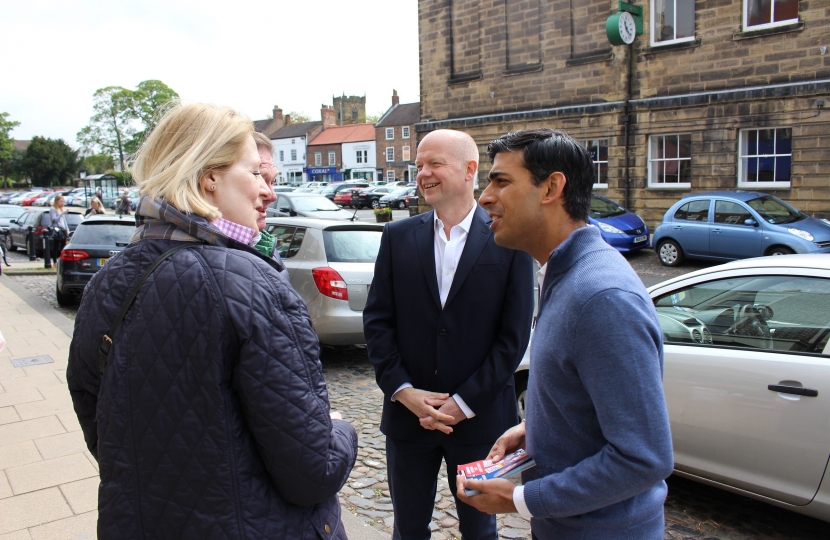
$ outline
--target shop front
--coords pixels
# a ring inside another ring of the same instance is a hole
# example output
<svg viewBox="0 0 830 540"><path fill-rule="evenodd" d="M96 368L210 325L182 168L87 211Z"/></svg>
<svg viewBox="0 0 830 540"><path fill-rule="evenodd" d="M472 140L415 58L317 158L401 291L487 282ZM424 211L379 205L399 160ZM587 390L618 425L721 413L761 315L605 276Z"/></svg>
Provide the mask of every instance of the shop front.
<svg viewBox="0 0 830 540"><path fill-rule="evenodd" d="M343 175L341 172L337 172L336 167L308 167L303 170L307 175L309 182L325 182L330 183L343 181Z"/></svg>

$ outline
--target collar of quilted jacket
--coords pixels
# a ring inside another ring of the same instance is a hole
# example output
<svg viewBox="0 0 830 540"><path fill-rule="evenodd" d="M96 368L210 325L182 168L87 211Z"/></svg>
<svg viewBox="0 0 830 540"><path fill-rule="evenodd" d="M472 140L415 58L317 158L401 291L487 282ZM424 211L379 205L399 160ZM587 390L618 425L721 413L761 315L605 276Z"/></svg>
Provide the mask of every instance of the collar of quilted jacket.
<svg viewBox="0 0 830 540"><path fill-rule="evenodd" d="M191 242L203 242L211 245L236 249L253 253L268 261L276 267L281 273L285 268L281 260L269 257L258 250L224 235L206 219L197 215L180 212L162 199L154 198L144 195L140 200L136 210L136 231L131 238L131 242L135 242L145 239L164 239Z"/></svg>

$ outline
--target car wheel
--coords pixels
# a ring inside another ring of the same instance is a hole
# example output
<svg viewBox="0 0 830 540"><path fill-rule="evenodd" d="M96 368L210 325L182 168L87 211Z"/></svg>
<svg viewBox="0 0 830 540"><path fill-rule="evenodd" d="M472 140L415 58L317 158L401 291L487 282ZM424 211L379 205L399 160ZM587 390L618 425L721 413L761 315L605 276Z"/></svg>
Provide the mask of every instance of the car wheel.
<svg viewBox="0 0 830 540"><path fill-rule="evenodd" d="M15 251L17 250L16 246L14 246L11 235L9 232L5 237L4 242L5 247L7 251Z"/></svg>
<svg viewBox="0 0 830 540"><path fill-rule="evenodd" d="M398 209L403 210L406 208L406 204L404 201L400 201L398 204Z"/></svg>
<svg viewBox="0 0 830 540"><path fill-rule="evenodd" d="M56 283L56 297L58 305L62 307L66 307L74 305L75 301L75 297L70 294L65 294L61 292L59 288Z"/></svg>
<svg viewBox="0 0 830 540"><path fill-rule="evenodd" d="M766 254L766 255L773 256L785 255L794 254L793 250L785 246L775 246L770 248Z"/></svg>
<svg viewBox="0 0 830 540"><path fill-rule="evenodd" d="M373 199L371 202L371 206L373 209L377 209L379 206L379 202L377 199Z"/></svg>
<svg viewBox="0 0 830 540"><path fill-rule="evenodd" d="M527 371L515 373L515 389L518 415L520 420L525 420L525 411L527 391L528 375Z"/></svg>
<svg viewBox="0 0 830 540"><path fill-rule="evenodd" d="M658 248L658 255L660 260L663 265L671 267L675 267L680 265L684 258L683 252L679 245L673 240L666 240L661 242Z"/></svg>

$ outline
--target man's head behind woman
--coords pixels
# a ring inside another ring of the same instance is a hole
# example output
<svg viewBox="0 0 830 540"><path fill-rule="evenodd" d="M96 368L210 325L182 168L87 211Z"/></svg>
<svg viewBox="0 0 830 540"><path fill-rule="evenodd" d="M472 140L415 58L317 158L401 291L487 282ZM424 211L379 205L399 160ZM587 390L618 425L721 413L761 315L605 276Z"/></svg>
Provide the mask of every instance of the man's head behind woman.
<svg viewBox="0 0 830 540"><path fill-rule="evenodd" d="M230 108L206 104L183 105L175 103L166 111L139 151L131 170L135 181L142 193L154 198L161 198L180 211L199 215L209 220L221 217L219 209L207 201L200 183L203 176L210 171L220 171L228 168L241 159L245 143L253 133L253 126L251 121Z"/></svg>

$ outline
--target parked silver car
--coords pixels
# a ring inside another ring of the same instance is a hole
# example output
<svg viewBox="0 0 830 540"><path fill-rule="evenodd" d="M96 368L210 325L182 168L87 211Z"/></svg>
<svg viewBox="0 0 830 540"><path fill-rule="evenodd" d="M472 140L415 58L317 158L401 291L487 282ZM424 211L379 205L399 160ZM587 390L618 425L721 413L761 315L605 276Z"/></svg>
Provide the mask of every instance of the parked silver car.
<svg viewBox="0 0 830 540"><path fill-rule="evenodd" d="M814 254L747 259L690 273L649 288L663 331L665 361L664 384L674 446L676 474L830 522L830 475L826 474L830 448L830 255Z"/></svg>
<svg viewBox="0 0 830 540"><path fill-rule="evenodd" d="M266 230L276 238L276 247L287 267L291 282L307 306L313 325L321 343L329 345L349 345L365 343L362 315L374 273L374 266L379 248L383 225L369 223L349 222L296 217L283 218L266 218Z"/></svg>

